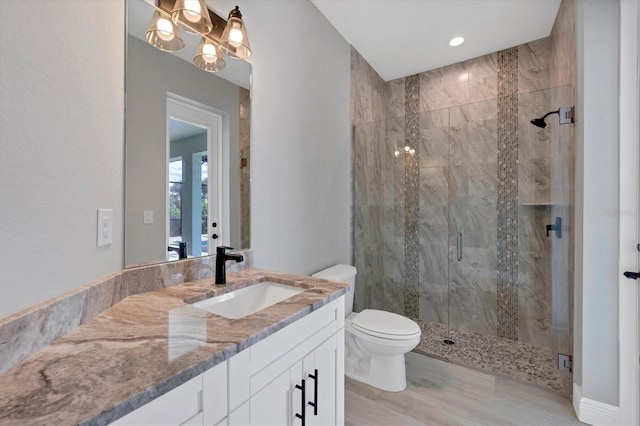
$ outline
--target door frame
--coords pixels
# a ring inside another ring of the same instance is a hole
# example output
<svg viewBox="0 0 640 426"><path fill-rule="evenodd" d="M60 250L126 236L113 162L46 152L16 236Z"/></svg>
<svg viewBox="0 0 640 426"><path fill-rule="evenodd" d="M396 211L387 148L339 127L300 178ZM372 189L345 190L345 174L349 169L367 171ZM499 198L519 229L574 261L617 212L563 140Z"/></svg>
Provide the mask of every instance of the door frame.
<svg viewBox="0 0 640 426"><path fill-rule="evenodd" d="M202 127L207 128L208 172L209 179L208 190L209 194L208 223L209 247L216 245L230 245L230 230L229 223L230 215L229 166L229 132L224 130L229 128L229 118L227 113L167 91L166 139L167 161L166 176L165 180L167 187L165 193L167 210L169 201L168 176L169 142L169 120L172 118ZM219 239L212 241L211 236L214 232L219 235ZM166 235L168 240L169 230L169 222L167 221ZM215 229L211 224L215 222L218 225ZM213 196L217 191L217 196Z"/></svg>
<svg viewBox="0 0 640 426"><path fill-rule="evenodd" d="M620 95L619 99L620 123L620 159L619 244L619 269L618 273L619 303L619 407L620 411L619 424L640 424L640 372L639 359L640 355L639 338L639 290L640 282L622 277L623 271L637 271L640 266L639 254L635 246L640 243L639 207L640 203L640 149L640 56L638 52L640 48L640 35L638 29L640 25L640 7L637 0L620 0Z"/></svg>

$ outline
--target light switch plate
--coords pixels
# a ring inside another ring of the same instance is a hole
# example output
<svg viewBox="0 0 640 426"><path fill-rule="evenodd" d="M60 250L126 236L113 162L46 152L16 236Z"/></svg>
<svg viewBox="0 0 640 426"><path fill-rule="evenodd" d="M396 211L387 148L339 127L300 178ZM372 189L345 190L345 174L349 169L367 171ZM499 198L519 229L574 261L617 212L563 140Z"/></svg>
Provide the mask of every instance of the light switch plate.
<svg viewBox="0 0 640 426"><path fill-rule="evenodd" d="M111 245L113 240L113 209L98 209L97 237L97 246L100 247L104 246Z"/></svg>
<svg viewBox="0 0 640 426"><path fill-rule="evenodd" d="M151 210L145 210L144 213L143 223L146 224L153 224L154 222L154 212Z"/></svg>

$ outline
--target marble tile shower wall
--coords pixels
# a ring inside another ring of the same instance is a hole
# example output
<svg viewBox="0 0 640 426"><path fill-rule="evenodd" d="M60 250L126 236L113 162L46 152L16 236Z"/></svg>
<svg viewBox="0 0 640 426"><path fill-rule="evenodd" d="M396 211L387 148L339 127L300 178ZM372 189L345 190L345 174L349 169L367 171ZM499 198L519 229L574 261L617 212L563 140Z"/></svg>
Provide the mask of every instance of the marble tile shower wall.
<svg viewBox="0 0 640 426"><path fill-rule="evenodd" d="M496 336L498 328L497 312L498 158L498 52L453 65L384 83L357 52L352 52L352 121L354 127L354 261L358 271L355 309L382 308L421 319L446 324L453 328ZM519 156L516 176L520 203L550 203L550 144L548 134L531 126L527 121L549 110L551 102L549 89L551 38L546 38L516 47L514 57L517 62L517 96ZM515 311L519 311L511 338L546 347L551 347L551 295L550 246L543 229L549 220L549 211L542 207L531 206L517 209L520 265ZM394 157L393 152L411 139L407 132L408 115L418 114L419 139L416 143L418 180L418 268L419 272L418 309L405 306L414 290L406 260L409 223L413 216L405 203L411 198L404 184L412 172L406 156ZM456 232L463 232L464 254L461 263L456 258ZM419 103L407 102L407 94L417 89L419 93Z"/></svg>
<svg viewBox="0 0 640 426"><path fill-rule="evenodd" d="M404 313L404 253L405 235L404 158L393 161L395 146L404 145L404 117L399 117L397 123L385 122L384 103L385 82L353 48L351 54L351 122L354 127L352 145L353 165L353 263L359 272L356 278L355 311L367 308L378 308L400 313Z"/></svg>

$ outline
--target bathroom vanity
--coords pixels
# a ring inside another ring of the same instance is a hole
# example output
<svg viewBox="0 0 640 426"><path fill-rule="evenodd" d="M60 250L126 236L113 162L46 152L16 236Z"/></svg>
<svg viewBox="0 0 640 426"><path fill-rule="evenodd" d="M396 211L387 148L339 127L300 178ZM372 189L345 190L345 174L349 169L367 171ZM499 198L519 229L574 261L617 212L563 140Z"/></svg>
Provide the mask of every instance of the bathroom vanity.
<svg viewBox="0 0 640 426"><path fill-rule="evenodd" d="M228 275L227 286L214 286L213 277L128 297L33 355L0 376L0 424L148 424L225 425L248 424L342 424L344 419L344 296L348 285L320 279L248 268ZM211 313L194 305L225 294L230 298L235 290L256 286L266 280L304 290L281 301L234 319Z"/></svg>
<svg viewBox="0 0 640 426"><path fill-rule="evenodd" d="M342 424L344 420L344 365L343 361L344 335L344 298L341 297L219 364L116 421L113 425L158 425L163 424L186 425L252 425L275 424L279 425L302 424L303 415L306 425L333 425Z"/></svg>

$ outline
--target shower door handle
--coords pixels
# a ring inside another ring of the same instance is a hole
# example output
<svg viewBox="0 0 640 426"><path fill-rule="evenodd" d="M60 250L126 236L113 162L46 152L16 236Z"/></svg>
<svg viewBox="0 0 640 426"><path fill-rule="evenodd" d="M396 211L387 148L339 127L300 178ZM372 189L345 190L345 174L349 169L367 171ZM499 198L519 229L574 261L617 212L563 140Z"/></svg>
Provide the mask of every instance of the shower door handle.
<svg viewBox="0 0 640 426"><path fill-rule="evenodd" d="M463 256L462 239L462 233L460 232L458 232L457 237L457 259L458 261L462 261Z"/></svg>

